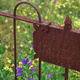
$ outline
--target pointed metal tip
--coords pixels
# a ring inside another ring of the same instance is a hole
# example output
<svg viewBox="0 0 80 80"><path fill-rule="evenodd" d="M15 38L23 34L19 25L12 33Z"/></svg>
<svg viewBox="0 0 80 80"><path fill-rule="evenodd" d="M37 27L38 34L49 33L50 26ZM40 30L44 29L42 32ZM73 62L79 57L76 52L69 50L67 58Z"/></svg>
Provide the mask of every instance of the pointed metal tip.
<svg viewBox="0 0 80 80"><path fill-rule="evenodd" d="M72 22L69 16L67 15L64 23L65 23L64 29L67 30L73 29L72 28L72 24L71 26Z"/></svg>
<svg viewBox="0 0 80 80"><path fill-rule="evenodd" d="M71 24L72 22L69 16L67 15L64 23L67 24Z"/></svg>

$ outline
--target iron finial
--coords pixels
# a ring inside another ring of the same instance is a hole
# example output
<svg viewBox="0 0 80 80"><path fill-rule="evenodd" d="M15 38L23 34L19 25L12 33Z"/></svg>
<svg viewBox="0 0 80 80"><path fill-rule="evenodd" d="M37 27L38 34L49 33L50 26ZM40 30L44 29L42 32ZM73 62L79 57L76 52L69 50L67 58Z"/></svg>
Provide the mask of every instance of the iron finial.
<svg viewBox="0 0 80 80"><path fill-rule="evenodd" d="M72 24L71 26L72 22L69 16L67 14L67 16L64 23L65 23L64 29L67 30L73 29L72 28Z"/></svg>

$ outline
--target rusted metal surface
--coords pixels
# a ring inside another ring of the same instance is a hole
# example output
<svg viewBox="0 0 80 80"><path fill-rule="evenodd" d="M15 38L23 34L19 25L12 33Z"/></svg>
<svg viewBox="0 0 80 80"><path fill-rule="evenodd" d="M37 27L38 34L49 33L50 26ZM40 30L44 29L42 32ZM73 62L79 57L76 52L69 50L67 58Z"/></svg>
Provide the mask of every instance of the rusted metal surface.
<svg viewBox="0 0 80 80"><path fill-rule="evenodd" d="M64 23L65 23L64 30L71 30L72 28L71 22L72 24L72 22L68 15L67 16Z"/></svg>
<svg viewBox="0 0 80 80"><path fill-rule="evenodd" d="M68 68L65 68L65 80L68 80Z"/></svg>
<svg viewBox="0 0 80 80"><path fill-rule="evenodd" d="M39 58L39 80L41 80L41 58Z"/></svg>
<svg viewBox="0 0 80 80"><path fill-rule="evenodd" d="M41 22L41 18L40 14L38 10L34 5L27 1L21 1L23 2L19 2L15 7L14 10L14 14L4 13L6 12L0 12L0 15L10 18L13 18L14 34L14 54L15 70L15 80L17 80L16 73L16 20L20 20L28 22L33 23L33 24L35 31L33 33L33 46L34 50L36 53L34 57L35 58L39 58L39 80L41 80L41 60L49 63L58 65L64 67L65 67L65 80L68 80L68 69L72 69L75 70L80 71L80 44L80 31L78 30L72 29L71 20L69 17L70 16L67 16L64 23L65 23L65 26L63 27L58 25L50 24L52 23L47 21L45 22ZM17 7L21 4L28 4L32 6L37 12L38 13L39 21L37 20L32 19L23 17L21 16L16 15L16 11ZM39 26L39 27L37 26L38 24Z"/></svg>
<svg viewBox="0 0 80 80"><path fill-rule="evenodd" d="M64 27L59 28L55 27L56 28L48 26L42 26L38 28L33 34L33 40L34 50L36 53L34 57L35 58L41 57L41 60L49 63L58 65L64 67L80 71L80 31L78 30L77 29L75 33L75 30L67 30L69 28L66 28L66 30L65 31ZM67 16L68 18L65 19L67 19L66 22L68 22L69 21L69 17ZM48 27L48 28L49 31L47 32L44 31L46 30L47 28ZM72 25L70 24L64 24L66 25ZM69 26L65 26L67 27Z"/></svg>
<svg viewBox="0 0 80 80"><path fill-rule="evenodd" d="M39 24L39 21L37 20L32 19L20 16L17 15L15 16L12 14L7 13L3 12L0 11L0 15L10 18L12 18L18 20L26 21L27 22Z"/></svg>
<svg viewBox="0 0 80 80"><path fill-rule="evenodd" d="M17 20L21 20L26 22L33 23L39 25L40 25L44 26L42 25L46 26L48 25L43 22L39 23L39 21L37 20L32 19L20 16L16 15L17 16L13 16L13 14L11 14L3 12L0 11L0 15L3 16L10 18L16 19ZM51 24L47 26L55 28L59 29L63 29L61 30L65 29L63 27L58 25ZM75 33L79 33L80 35L80 31L75 29L71 29L70 31Z"/></svg>

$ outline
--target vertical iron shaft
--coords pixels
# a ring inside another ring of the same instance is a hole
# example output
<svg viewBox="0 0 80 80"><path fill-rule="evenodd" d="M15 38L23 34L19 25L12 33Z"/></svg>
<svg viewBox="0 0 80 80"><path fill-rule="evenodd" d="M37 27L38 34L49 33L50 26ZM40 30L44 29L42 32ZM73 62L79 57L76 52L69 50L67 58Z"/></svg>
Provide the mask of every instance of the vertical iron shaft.
<svg viewBox="0 0 80 80"><path fill-rule="evenodd" d="M65 68L65 80L68 80L68 68Z"/></svg>
<svg viewBox="0 0 80 80"><path fill-rule="evenodd" d="M13 22L14 26L14 58L15 70L15 80L17 80L16 71L16 20L15 18Z"/></svg>
<svg viewBox="0 0 80 80"><path fill-rule="evenodd" d="M39 58L39 80L41 80L41 58Z"/></svg>

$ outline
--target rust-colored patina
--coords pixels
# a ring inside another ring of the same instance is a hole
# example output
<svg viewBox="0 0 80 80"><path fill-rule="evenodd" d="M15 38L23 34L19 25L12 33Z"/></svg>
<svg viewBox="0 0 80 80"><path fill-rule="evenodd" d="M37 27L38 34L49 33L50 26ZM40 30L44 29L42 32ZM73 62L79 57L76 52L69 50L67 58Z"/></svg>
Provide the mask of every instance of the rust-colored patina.
<svg viewBox="0 0 80 80"><path fill-rule="evenodd" d="M65 21L65 25L64 27L58 26L59 27L55 26L57 27L51 26L50 24L46 24L49 26L44 26L44 25L40 27L36 28L36 30L33 34L33 44L34 50L36 53L34 57L34 58L38 58L40 57L42 61L48 62L49 63L58 65L64 67L80 71L80 31L78 30L70 29L72 28L71 24L71 20L70 20L69 16L67 16ZM35 27L37 25L34 25L34 29Z"/></svg>
<svg viewBox="0 0 80 80"><path fill-rule="evenodd" d="M10 18L13 18L14 34L14 56L15 72L15 80L17 80L16 71L16 20L20 20L25 21L30 23L34 23L33 24L35 31L33 33L33 46L34 50L36 53L34 57L35 58L39 58L39 80L41 80L41 60L49 63L58 65L64 67L65 67L65 80L68 80L68 69L72 69L75 70L80 71L80 31L78 30L72 29L71 20L67 14L67 16L64 23L65 23L65 26L63 27L58 25L50 24L52 23L47 21L45 22L41 22L41 18L40 14L38 10L34 5L27 1L21 1L23 2L19 2L15 7L14 10L14 14L4 13L6 12L0 12L0 15ZM38 13L39 21L37 20L32 19L23 17L21 16L16 15L16 11L17 7L21 4L25 4L24 3L31 5L37 12Z"/></svg>

